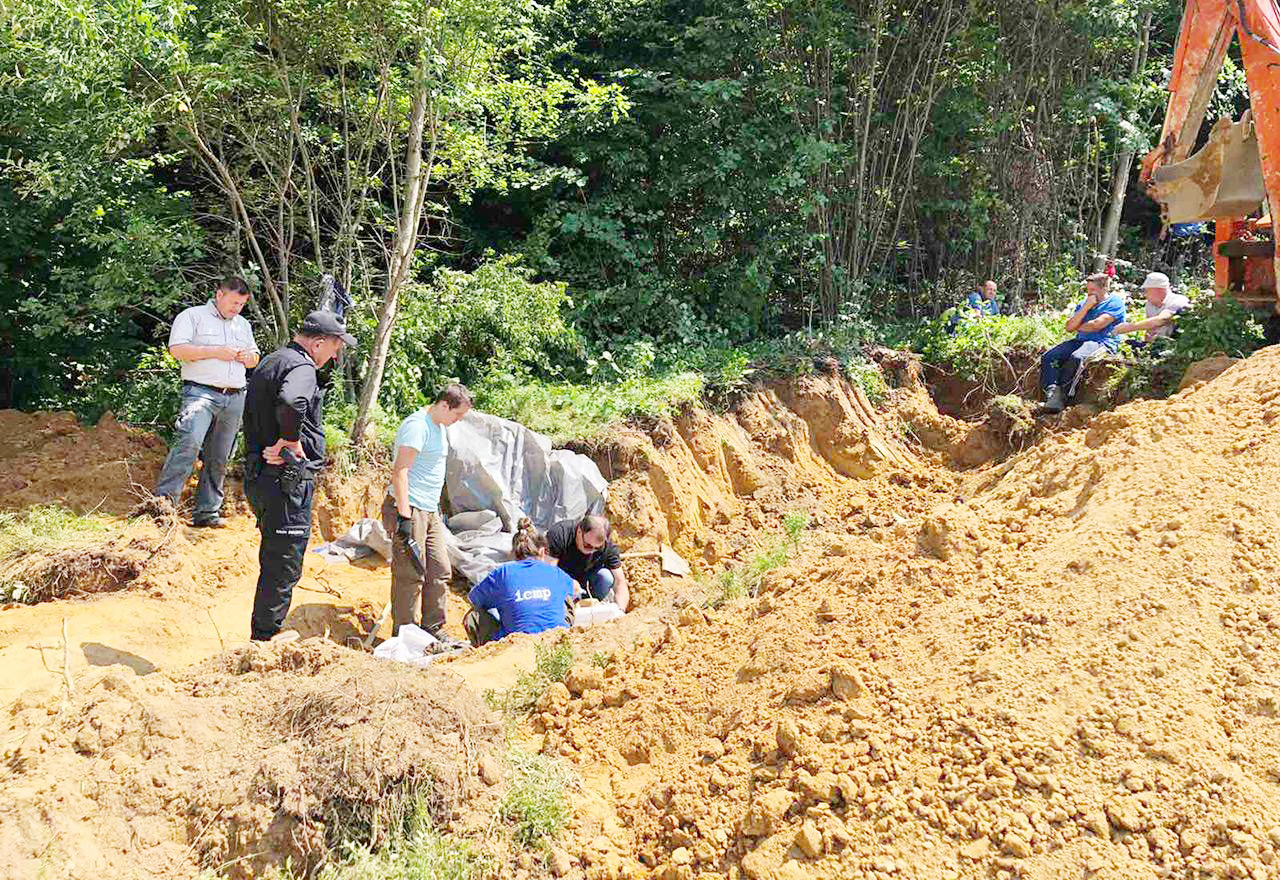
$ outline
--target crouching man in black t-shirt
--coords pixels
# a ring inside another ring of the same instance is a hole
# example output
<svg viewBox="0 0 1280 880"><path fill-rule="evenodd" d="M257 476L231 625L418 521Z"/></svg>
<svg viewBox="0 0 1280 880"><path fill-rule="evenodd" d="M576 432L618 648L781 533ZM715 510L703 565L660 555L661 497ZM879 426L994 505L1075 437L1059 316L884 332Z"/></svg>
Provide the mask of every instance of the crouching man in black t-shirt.
<svg viewBox="0 0 1280 880"><path fill-rule="evenodd" d="M546 533L549 553L559 568L576 581L584 593L600 601L613 601L624 613L629 607L629 590L618 547L610 539L611 528L607 519L598 515L588 515L577 521L565 521L552 526Z"/></svg>

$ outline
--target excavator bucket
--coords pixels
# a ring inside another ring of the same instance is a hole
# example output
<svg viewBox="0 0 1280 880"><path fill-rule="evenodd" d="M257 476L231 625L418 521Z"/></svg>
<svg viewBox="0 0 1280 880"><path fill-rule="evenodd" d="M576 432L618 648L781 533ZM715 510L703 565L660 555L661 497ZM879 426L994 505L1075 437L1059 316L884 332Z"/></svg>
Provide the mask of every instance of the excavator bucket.
<svg viewBox="0 0 1280 880"><path fill-rule="evenodd" d="M1214 125L1206 145L1199 151L1181 162L1157 167L1151 176L1151 192L1164 209L1164 219L1167 224L1185 223L1220 218L1248 216L1256 210L1266 197L1257 138L1250 112L1246 112L1237 123L1223 117Z"/></svg>

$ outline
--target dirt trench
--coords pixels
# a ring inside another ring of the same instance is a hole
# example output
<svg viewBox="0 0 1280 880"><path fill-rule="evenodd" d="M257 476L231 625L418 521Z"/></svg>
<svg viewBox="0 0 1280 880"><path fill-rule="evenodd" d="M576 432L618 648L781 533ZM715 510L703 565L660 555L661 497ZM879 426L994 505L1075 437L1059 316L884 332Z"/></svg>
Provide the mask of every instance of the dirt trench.
<svg viewBox="0 0 1280 880"><path fill-rule="evenodd" d="M1040 442L1003 462L958 476L921 460L853 481L830 478L778 489L782 505L810 500L821 512L798 560L764 578L757 596L713 607L691 602L670 609L647 636L613 655L603 674L571 676L570 688L548 695L533 721L544 749L574 764L585 782L573 838L576 870L588 878L856 878L1280 877L1280 547L1280 349L1267 349L1170 399L1130 404ZM762 532L779 499L734 493L727 519L709 528L676 528L688 551L727 548L751 539L736 527L756 514ZM785 442L756 458L762 473L823 474L820 456L787 456ZM679 431L666 451L684 487L700 483L706 472ZM641 490L663 484L650 463L627 477Z"/></svg>
<svg viewBox="0 0 1280 880"><path fill-rule="evenodd" d="M1079 427L1062 422L1020 451L998 420L966 423L937 413L921 383L899 375L887 409L877 410L838 377L811 377L753 392L726 415L693 409L649 432L627 431L592 450L611 482L610 514L629 553L669 542L706 574L746 564L778 545L785 514L805 511L811 523L787 565L765 573L749 597L714 602L715 581L663 577L649 558L628 561L643 608L620 624L571 635L581 666L547 694L519 737L572 765L581 780L565 845L573 877L753 880L834 876L863 878L1280 877L1280 625L1276 605L1277 472L1280 353L1270 348L1167 401L1129 404ZM74 777L69 752L95 721L47 696L18 701L4 734L8 789L21 792L25 842L11 846L11 860L65 848L52 876L129 876L139 857L121 837L82 851L97 805L132 811L127 774L110 758L89 802L70 801L40 764ZM441 666L474 692L508 686L538 640L520 637ZM307 575L335 595L314 604L332 607L386 591L386 572L315 567ZM251 596L251 557L239 550L200 567L200 595L217 588ZM200 821L147 832L169 848L164 877L208 844ZM132 670L150 693L206 688L209 672L182 672L177 654L157 671ZM165 785L218 792L196 810L223 827L217 806L255 801L203 779L197 761ZM256 841L277 815L315 831L318 813L254 807ZM453 755L460 790L484 797L469 759ZM238 722L212 731L201 751L260 729ZM169 606L173 596L121 600L144 619ZM58 719L49 735L13 746L41 713ZM541 876L545 869L511 862L500 871L511 880ZM306 690L326 683L304 672L281 685ZM354 719L349 736L359 736L370 720Z"/></svg>

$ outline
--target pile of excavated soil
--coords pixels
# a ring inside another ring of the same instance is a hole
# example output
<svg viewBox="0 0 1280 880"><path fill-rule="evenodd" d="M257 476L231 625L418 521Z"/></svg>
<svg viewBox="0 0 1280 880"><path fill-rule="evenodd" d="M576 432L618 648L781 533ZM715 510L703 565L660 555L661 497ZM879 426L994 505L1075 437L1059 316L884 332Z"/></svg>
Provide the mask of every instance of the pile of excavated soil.
<svg viewBox="0 0 1280 880"><path fill-rule="evenodd" d="M867 494L885 493L883 478L890 474L904 484L929 482L932 474L868 403L861 390L841 379L813 375L745 396L729 414L715 415L694 407L649 434L626 430L592 454L610 483L608 514L623 547L640 552L668 543L695 565L712 566L752 551L765 535L778 530L785 513L804 510L819 524L860 507ZM636 562L633 593L643 605L664 600L655 564L650 572ZM952 483L950 475L936 475L941 492Z"/></svg>
<svg viewBox="0 0 1280 880"><path fill-rule="evenodd" d="M315 638L304 642L252 646L229 652L173 678L158 672L141 679L122 667L111 667L73 682L70 696L19 700L0 723L0 791L0 875L8 877L71 877L194 876L203 868L220 868L219 877L251 877L289 860L295 870L314 866L341 832L378 838L400 821L416 796L426 796L437 818L463 828L471 818L491 815L493 793L476 774L481 762L491 783L504 732L499 721L456 676L382 662Z"/></svg>
<svg viewBox="0 0 1280 880"><path fill-rule="evenodd" d="M1135 403L1099 417L1085 430L1057 436L971 479L970 484L925 512L923 491L878 477L859 491L899 491L895 518L882 525L851 507L819 526L803 559L766 577L759 598L714 610L688 606L672 613L662 636L616 653L604 670L583 665L547 694L534 721L545 748L575 764L587 787L573 830L576 863L587 877L736 878L1156 878L1271 878L1280 876L1280 492L1280 349L1268 349L1168 401Z"/></svg>
<svg viewBox="0 0 1280 880"><path fill-rule="evenodd" d="M124 515L133 508L152 486L167 453L163 441L153 434L125 426L108 413L94 427L82 427L71 412L49 412L26 413L13 410L0 410L0 508L20 508L38 504L59 504L80 513L92 511L107 514Z"/></svg>

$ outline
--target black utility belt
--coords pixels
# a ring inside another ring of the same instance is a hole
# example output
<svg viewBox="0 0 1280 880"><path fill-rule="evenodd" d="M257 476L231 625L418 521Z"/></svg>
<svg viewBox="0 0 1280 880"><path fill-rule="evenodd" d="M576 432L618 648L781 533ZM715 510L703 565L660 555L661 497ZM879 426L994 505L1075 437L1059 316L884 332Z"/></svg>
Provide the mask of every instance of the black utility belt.
<svg viewBox="0 0 1280 880"><path fill-rule="evenodd" d="M184 380L183 385L206 389L229 395L243 393L246 389L243 387L234 388L214 386L189 380Z"/></svg>

